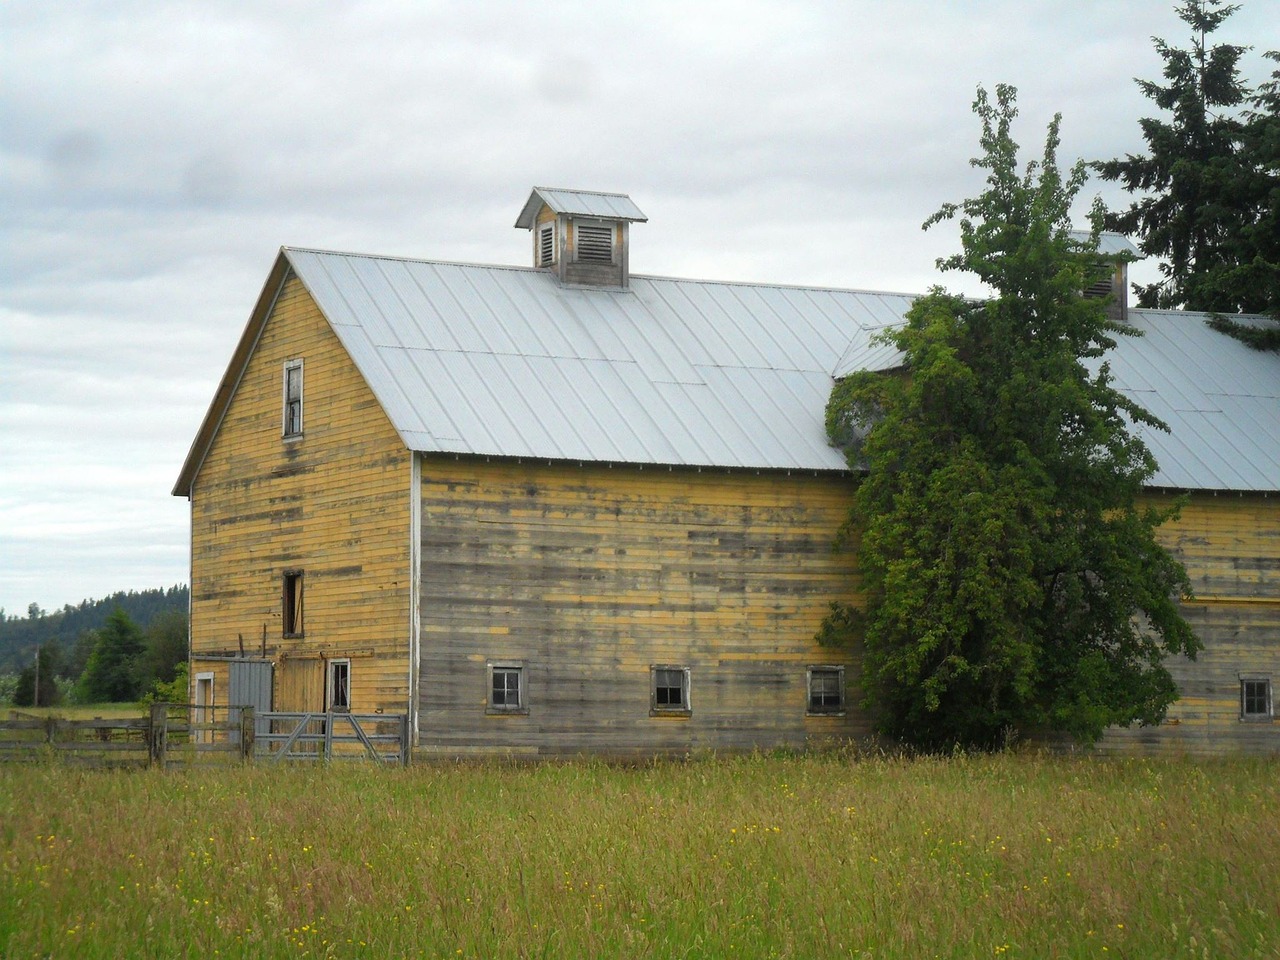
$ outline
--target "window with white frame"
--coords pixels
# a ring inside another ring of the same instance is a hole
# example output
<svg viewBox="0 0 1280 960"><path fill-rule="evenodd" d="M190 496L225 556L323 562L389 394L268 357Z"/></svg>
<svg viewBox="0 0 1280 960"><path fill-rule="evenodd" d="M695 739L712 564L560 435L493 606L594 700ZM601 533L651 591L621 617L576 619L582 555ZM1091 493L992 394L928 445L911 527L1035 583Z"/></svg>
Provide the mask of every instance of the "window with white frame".
<svg viewBox="0 0 1280 960"><path fill-rule="evenodd" d="M1273 719L1272 693L1270 677L1242 677L1240 691L1241 719L1248 721L1269 721Z"/></svg>
<svg viewBox="0 0 1280 960"><path fill-rule="evenodd" d="M690 696L690 668L676 665L653 665L651 669L651 715L687 715L691 713Z"/></svg>
<svg viewBox="0 0 1280 960"><path fill-rule="evenodd" d="M527 702L525 686L525 671L524 664L520 662L490 662L488 666L489 680L489 698L487 711L493 713L527 713Z"/></svg>
<svg viewBox="0 0 1280 960"><path fill-rule="evenodd" d="M327 691L327 709L331 712L349 712L351 708L351 665L349 659L336 659L328 661Z"/></svg>
<svg viewBox="0 0 1280 960"><path fill-rule="evenodd" d="M581 262L610 264L614 262L614 225L608 224L574 223L575 241L574 247L576 259Z"/></svg>
<svg viewBox="0 0 1280 960"><path fill-rule="evenodd" d="M283 404L282 433L285 438L298 437L303 434L303 363L300 358L285 363L283 371Z"/></svg>
<svg viewBox="0 0 1280 960"><path fill-rule="evenodd" d="M842 714L845 710L845 683L843 666L810 666L807 671L808 700L807 713L817 715Z"/></svg>

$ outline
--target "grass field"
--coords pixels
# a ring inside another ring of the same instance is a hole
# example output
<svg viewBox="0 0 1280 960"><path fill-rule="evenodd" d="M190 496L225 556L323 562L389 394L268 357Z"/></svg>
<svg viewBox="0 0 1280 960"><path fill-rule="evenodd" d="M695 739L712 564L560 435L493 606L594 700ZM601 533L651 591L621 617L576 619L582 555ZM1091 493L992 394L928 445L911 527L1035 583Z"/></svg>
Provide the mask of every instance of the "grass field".
<svg viewBox="0 0 1280 960"><path fill-rule="evenodd" d="M110 719L139 718L146 715L146 709L135 702L130 703L104 703L80 705L63 704L53 707L15 707L6 704L0 707L0 719L4 719L15 713L24 717L38 716L43 717L53 716L65 719L82 720L101 718Z"/></svg>
<svg viewBox="0 0 1280 960"><path fill-rule="evenodd" d="M256 766L171 772L99 772L44 765L0 768L0 957L234 957L869 957L1278 957L1280 948L1280 762L1111 761L1015 756L911 760L820 756L713 758L622 769L598 763L277 769Z"/></svg>

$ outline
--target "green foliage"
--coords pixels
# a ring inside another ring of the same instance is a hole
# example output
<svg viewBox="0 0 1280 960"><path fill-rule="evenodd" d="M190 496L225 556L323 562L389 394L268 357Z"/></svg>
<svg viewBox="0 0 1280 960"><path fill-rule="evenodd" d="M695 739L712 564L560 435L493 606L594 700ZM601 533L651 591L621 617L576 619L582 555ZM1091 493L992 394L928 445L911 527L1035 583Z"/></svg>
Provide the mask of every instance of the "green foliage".
<svg viewBox="0 0 1280 960"><path fill-rule="evenodd" d="M62 700L62 692L56 680L62 665L61 649L55 641L41 646L37 655L19 674L12 702L17 706L56 706Z"/></svg>
<svg viewBox="0 0 1280 960"><path fill-rule="evenodd" d="M145 656L146 649L142 632L122 609L117 608L108 618L77 686L78 699L84 703L133 701L139 699L144 686Z"/></svg>
<svg viewBox="0 0 1280 960"><path fill-rule="evenodd" d="M1080 295L1102 270L1097 253L1098 208L1089 243L1070 237L1070 208L1087 176L1082 163L1063 174L1057 165L1058 118L1050 125L1042 159L1021 173L1010 127L1016 114L1014 89L1001 85L994 105L980 88L974 108L982 123L982 156L971 162L987 172L987 189L976 198L942 208L925 226L959 215L963 251L939 263L941 269L972 271L995 291L992 299L972 303L938 288L915 302L903 327L884 336L903 353L906 375L859 372L835 386L826 412L829 435L845 446L859 479L847 530L865 588L864 683L868 704L882 732L927 749L998 746L1011 734L1054 730L1092 741L1110 724L1158 723L1177 691L1161 660L1166 651L1194 654L1199 644L1177 610L1174 599L1190 589L1184 570L1155 540L1154 531L1170 514L1136 506L1136 499L1157 465L1125 422L1164 426L1114 388L1103 354L1131 330L1108 319L1103 303ZM825 627L829 639L859 626L847 609L837 608Z"/></svg>
<svg viewBox="0 0 1280 960"><path fill-rule="evenodd" d="M188 613L186 609L171 609L158 614L145 631L147 652L146 659L148 677L156 682L167 683L174 681L178 667L185 667L188 657Z"/></svg>
<svg viewBox="0 0 1280 960"><path fill-rule="evenodd" d="M87 631L95 631L102 627L108 615L118 606L136 623L145 630L157 616L172 610L188 610L190 590L185 586L174 586L166 589L120 591L100 600L87 599L76 605L66 605L60 610L45 613L37 604L30 604L25 618L0 614L0 670L18 671L30 661L37 646L55 640L70 653L63 663L63 676L77 679L88 657L88 646L94 638L82 638Z"/></svg>
<svg viewBox="0 0 1280 960"><path fill-rule="evenodd" d="M855 759L834 755L750 756L628 765L593 762L420 764L403 770L344 763L318 768L247 763L145 776L51 764L0 766L0 956L8 958L358 958L592 958L932 960L1217 958L1275 960L1280 940L1273 865L1280 856L1280 794L1273 760L1095 762L1027 755Z"/></svg>
<svg viewBox="0 0 1280 960"><path fill-rule="evenodd" d="M1175 10L1192 32L1190 49L1178 49L1157 38L1154 45L1164 62L1164 84L1140 79L1140 88L1168 118L1144 118L1139 122L1148 152L1095 164L1103 179L1119 182L1137 198L1127 210L1106 216L1106 227L1138 237L1144 253L1161 258L1162 281L1137 289L1140 306L1190 309L1226 313L1280 312L1280 140L1276 84L1268 83L1255 95L1240 77L1239 62L1247 47L1229 44L1208 45L1209 38L1237 8L1217 0L1189 0Z"/></svg>
<svg viewBox="0 0 1280 960"><path fill-rule="evenodd" d="M190 701L189 663L185 661L175 667L172 679L168 681L154 680L150 688L142 699L142 705L148 705L154 703L173 703L184 704Z"/></svg>

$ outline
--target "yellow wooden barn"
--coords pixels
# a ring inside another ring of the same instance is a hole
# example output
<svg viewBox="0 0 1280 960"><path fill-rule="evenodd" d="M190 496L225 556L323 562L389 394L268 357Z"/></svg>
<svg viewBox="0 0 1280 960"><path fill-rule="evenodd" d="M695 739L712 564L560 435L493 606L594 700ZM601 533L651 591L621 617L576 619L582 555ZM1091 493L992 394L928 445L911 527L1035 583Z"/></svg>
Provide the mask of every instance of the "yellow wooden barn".
<svg viewBox="0 0 1280 960"><path fill-rule="evenodd" d="M849 556L830 549L850 499L847 465L825 438L822 411L835 378L855 369L892 367L893 353L870 338L903 318L911 296L826 288L681 280L629 274L630 227L646 219L627 195L535 188L515 224L531 232L532 267L486 266L284 248L278 256L173 490L191 501L191 661L195 702L279 710L408 714L418 750L454 756L485 752L640 754L805 745L869 732L856 700L856 654L818 647L813 636L833 599L857 600ZM1105 747L1201 751L1276 750L1270 684L1280 667L1280 363L1208 328L1198 315L1130 310L1128 320L1147 334L1120 345L1111 359L1120 386L1173 426L1172 434L1147 437L1162 466L1151 496L1190 493L1190 507L1166 535L1189 567L1198 596L1186 611L1207 646L1198 663L1174 665L1185 695L1162 728L1109 735Z"/></svg>

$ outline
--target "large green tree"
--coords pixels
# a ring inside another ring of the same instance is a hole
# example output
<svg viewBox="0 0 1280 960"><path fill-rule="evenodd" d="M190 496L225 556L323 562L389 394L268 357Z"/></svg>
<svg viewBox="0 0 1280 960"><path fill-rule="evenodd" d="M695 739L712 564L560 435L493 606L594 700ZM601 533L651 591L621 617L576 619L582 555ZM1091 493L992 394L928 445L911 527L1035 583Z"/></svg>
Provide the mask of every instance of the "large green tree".
<svg viewBox="0 0 1280 960"><path fill-rule="evenodd" d="M121 702L137 700L142 695L146 673L146 647L142 632L123 610L117 607L108 617L77 685L78 696L84 702Z"/></svg>
<svg viewBox="0 0 1280 960"><path fill-rule="evenodd" d="M1012 733L1063 731L1083 740L1096 739L1109 724L1158 723L1177 691L1162 659L1168 651L1194 655L1199 644L1175 605L1189 587L1184 570L1155 540L1154 529L1170 515L1136 502L1157 465L1127 424L1162 425L1114 387L1104 356L1117 337L1135 333L1109 319L1103 303L1080 295L1105 270L1097 255L1098 209L1091 241L1072 238L1069 211L1087 176L1083 163L1063 174L1057 162L1058 119L1050 126L1042 159L1021 170L1011 132L1016 92L999 85L994 104L980 88L974 107L982 125L981 156L971 162L986 172L986 190L974 199L945 207L925 225L959 216L962 251L938 264L942 269L972 272L995 293L979 302L936 289L913 304L904 326L885 335L903 354L901 373L861 372L837 383L826 410L829 435L846 448L858 485L845 536L855 552L866 601L861 608L837 605L819 637L825 641L861 640L866 701L882 732L926 748L999 746Z"/></svg>
<svg viewBox="0 0 1280 960"><path fill-rule="evenodd" d="M1179 48L1155 37L1155 47L1164 62L1163 81L1137 80L1141 89L1163 114L1139 120L1147 152L1093 164L1104 179L1120 183L1136 200L1125 210L1107 215L1106 227L1136 237L1144 253L1160 258L1161 281L1137 289L1139 306L1230 313L1280 312L1280 262L1278 258L1275 213L1277 173L1273 127L1276 104L1273 88L1255 95L1240 75L1239 62L1247 47L1228 43L1210 44L1211 37L1238 7L1215 0L1190 0L1174 9L1191 31L1190 48Z"/></svg>

